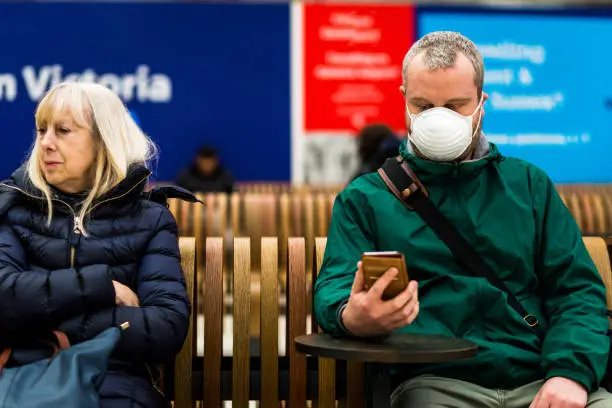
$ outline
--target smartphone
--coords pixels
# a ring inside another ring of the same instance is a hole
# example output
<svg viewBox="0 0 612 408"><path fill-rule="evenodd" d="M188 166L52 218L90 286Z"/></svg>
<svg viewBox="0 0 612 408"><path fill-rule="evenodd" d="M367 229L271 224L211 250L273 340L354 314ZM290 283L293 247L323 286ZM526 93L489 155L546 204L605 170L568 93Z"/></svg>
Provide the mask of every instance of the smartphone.
<svg viewBox="0 0 612 408"><path fill-rule="evenodd" d="M405 290L408 285L409 280L404 256L402 253L394 251L384 251L380 252L367 252L363 253L361 258L365 284L368 291L380 277L389 269L394 267L400 272L394 279L386 288L383 294L382 299L387 300L393 298Z"/></svg>

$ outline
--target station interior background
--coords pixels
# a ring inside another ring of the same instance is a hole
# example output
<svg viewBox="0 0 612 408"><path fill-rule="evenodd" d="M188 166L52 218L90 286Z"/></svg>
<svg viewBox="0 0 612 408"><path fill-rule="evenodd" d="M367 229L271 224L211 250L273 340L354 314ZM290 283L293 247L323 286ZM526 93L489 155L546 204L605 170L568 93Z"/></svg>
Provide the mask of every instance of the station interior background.
<svg viewBox="0 0 612 408"><path fill-rule="evenodd" d="M414 40L434 30L457 30L472 39L483 53L485 64L485 91L489 93L483 131L505 154L531 161L548 172L584 234L606 236L612 234L612 51L612 2L478 1L467 2L341 1L286 2L280 1L22 1L0 2L0 104L0 180L9 177L25 158L34 138L34 107L46 90L63 80L89 80L103 83L119 94L143 129L160 147L160 156L154 164L152 184L174 184L180 171L191 165L200 146L211 146L218 152L220 163L236 178L233 192L200 192L206 206L171 202L182 235L193 235L199 239L200 275L204 269L204 238L212 236L226 237L228 276L224 283L228 299L223 332L223 354L232 354L231 259L233 237L249 236L252 244L252 353L258 353L258 240L264 236L279 236L279 271L286 276L286 237L307 237L308 261L312 266L312 238L326 236L333 200L360 167L356 136L365 125L386 124L400 140L405 137L404 106L399 90L402 58ZM281 312L278 331L281 353L285 346L285 323ZM201 310L195 310L202 326Z"/></svg>

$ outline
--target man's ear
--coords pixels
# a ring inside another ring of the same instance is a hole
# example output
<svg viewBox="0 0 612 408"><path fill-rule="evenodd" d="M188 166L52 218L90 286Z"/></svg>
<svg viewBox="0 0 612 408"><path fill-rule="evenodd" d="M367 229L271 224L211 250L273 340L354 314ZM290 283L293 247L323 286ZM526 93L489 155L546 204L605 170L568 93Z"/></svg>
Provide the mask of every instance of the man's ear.
<svg viewBox="0 0 612 408"><path fill-rule="evenodd" d="M405 86L404 85L400 85L399 90L403 97L405 98L406 92Z"/></svg>
<svg viewBox="0 0 612 408"><path fill-rule="evenodd" d="M489 97L487 93L485 92L483 92L482 95L482 102L481 107L482 113L482 117L484 117L485 113L484 105L486 101L487 101Z"/></svg>

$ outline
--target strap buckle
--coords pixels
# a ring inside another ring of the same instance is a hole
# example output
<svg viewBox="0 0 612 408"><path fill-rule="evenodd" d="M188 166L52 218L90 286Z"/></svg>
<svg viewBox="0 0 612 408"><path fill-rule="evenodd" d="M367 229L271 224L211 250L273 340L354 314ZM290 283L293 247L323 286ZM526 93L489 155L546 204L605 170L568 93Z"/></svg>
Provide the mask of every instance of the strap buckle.
<svg viewBox="0 0 612 408"><path fill-rule="evenodd" d="M415 192L419 190L419 188L417 184L416 183L412 183L410 186L402 191L402 195L406 198L407 198Z"/></svg>
<svg viewBox="0 0 612 408"><path fill-rule="evenodd" d="M534 327L538 325L539 323L538 319L533 315L529 314L524 317L523 316L523 320L531 327Z"/></svg>

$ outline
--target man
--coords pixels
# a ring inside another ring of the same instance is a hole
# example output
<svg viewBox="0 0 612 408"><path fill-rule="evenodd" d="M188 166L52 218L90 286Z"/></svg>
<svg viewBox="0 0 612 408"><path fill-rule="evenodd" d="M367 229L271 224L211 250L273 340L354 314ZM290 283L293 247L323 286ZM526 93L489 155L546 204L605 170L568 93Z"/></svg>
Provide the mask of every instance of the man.
<svg viewBox="0 0 612 408"><path fill-rule="evenodd" d="M354 181L336 198L323 265L315 287L315 315L325 331L338 335L372 336L394 331L447 335L471 340L479 345L479 353L472 359L440 364L399 367L396 374L402 383L392 395L393 408L476 408L480 407L533 408L611 408L612 396L599 387L607 363L609 350L604 285L584 246L579 229L545 173L527 162L503 156L494 144L488 143L481 129L487 95L483 90L484 70L482 57L470 40L453 32L434 32L415 43L404 59L401 92L405 100L408 141L400 147L401 157L413 168L437 208L448 218L527 309L538 318L546 334L542 342L507 302L507 296L484 279L462 269L446 246L414 211L409 211L389 190L377 172L365 175ZM396 250L405 254L410 283L407 289L392 300L381 301L381 293L398 271L389 270L366 292L359 258L364 251Z"/></svg>
<svg viewBox="0 0 612 408"><path fill-rule="evenodd" d="M210 193L220 192L229 194L233 192L234 186L234 179L230 172L221 166L216 150L208 146L204 146L199 149L195 158L193 165L181 172L177 177L176 184L193 192Z"/></svg>

